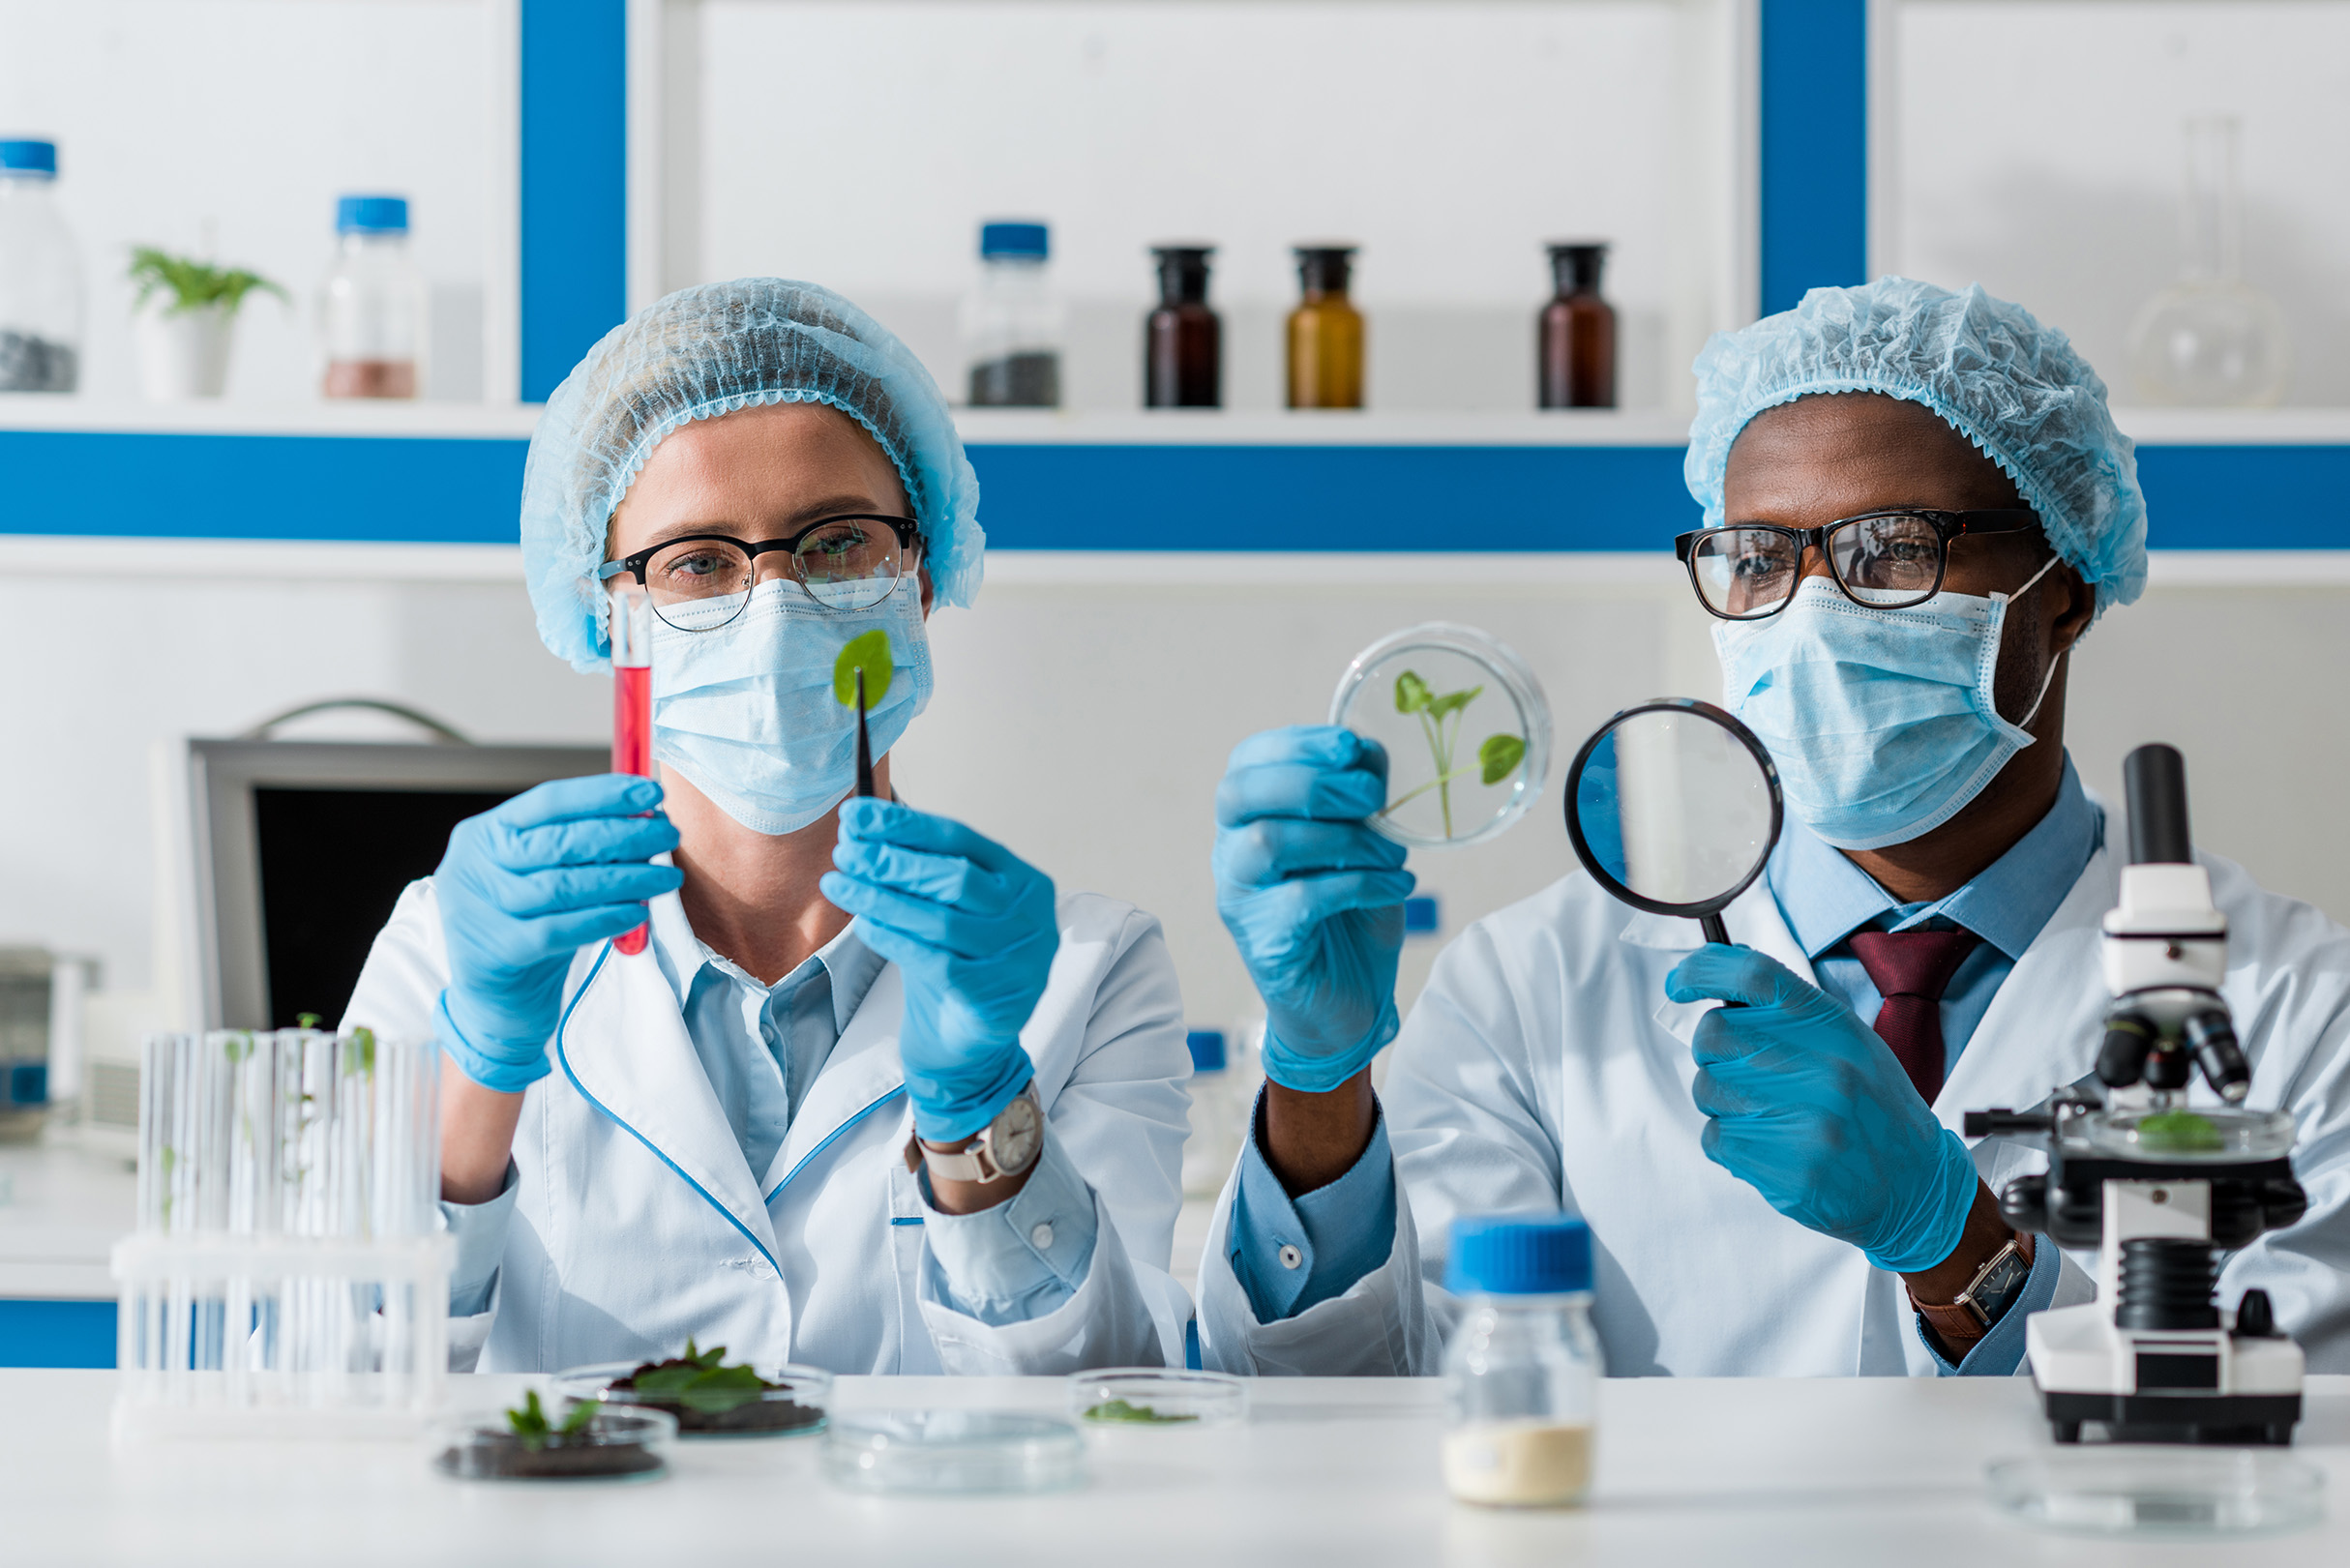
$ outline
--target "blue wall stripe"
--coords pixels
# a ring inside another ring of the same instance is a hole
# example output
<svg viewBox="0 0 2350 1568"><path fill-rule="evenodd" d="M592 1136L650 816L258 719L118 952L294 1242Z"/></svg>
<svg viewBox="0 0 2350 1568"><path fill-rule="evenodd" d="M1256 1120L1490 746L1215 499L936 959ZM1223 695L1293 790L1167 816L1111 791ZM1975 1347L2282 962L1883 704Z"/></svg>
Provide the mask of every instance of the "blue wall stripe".
<svg viewBox="0 0 2350 1568"><path fill-rule="evenodd" d="M521 31L521 397L542 402L599 338L626 316L627 185L626 0L522 0Z"/></svg>
<svg viewBox="0 0 2350 1568"><path fill-rule="evenodd" d="M97 536L514 544L525 441L494 439L108 433L0 430L0 532Z"/></svg>
<svg viewBox="0 0 2350 1568"><path fill-rule="evenodd" d="M1762 0L1760 18L1760 304L1765 314L1792 308L1808 287L1863 282L1867 278L1867 0Z"/></svg>
<svg viewBox="0 0 2350 1568"><path fill-rule="evenodd" d="M117 1365L117 1305L111 1300L0 1299L0 1367L110 1369Z"/></svg>
<svg viewBox="0 0 2350 1568"><path fill-rule="evenodd" d="M971 447L991 547L1015 549L1394 551L1427 548L1519 551L1663 548L1699 516L1681 484L1681 447L980 446ZM526 442L509 439L143 434L0 430L0 533L148 538L512 544ZM2338 548L2350 542L2350 445L2163 446L2137 449L2156 548Z"/></svg>

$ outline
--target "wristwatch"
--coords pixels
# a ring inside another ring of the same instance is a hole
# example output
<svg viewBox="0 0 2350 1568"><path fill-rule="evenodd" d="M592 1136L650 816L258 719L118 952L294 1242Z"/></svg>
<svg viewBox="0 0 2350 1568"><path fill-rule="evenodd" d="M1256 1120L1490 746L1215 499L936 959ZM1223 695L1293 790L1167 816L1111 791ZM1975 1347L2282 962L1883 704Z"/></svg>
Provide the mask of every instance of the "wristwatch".
<svg viewBox="0 0 2350 1568"><path fill-rule="evenodd" d="M1031 1083L1015 1096L985 1128L961 1150L946 1150L911 1137L905 1150L908 1171L925 1163L933 1178L986 1184L1020 1174L1034 1163L1042 1148L1043 1117Z"/></svg>
<svg viewBox="0 0 2350 1568"><path fill-rule="evenodd" d="M1936 1333L1950 1341L1969 1342L1978 1339L2003 1317L2021 1294L2030 1276L2032 1263L2023 1247L2024 1236L2016 1234L1978 1271L1966 1289L1950 1304L1934 1306L1912 1301L1914 1309Z"/></svg>

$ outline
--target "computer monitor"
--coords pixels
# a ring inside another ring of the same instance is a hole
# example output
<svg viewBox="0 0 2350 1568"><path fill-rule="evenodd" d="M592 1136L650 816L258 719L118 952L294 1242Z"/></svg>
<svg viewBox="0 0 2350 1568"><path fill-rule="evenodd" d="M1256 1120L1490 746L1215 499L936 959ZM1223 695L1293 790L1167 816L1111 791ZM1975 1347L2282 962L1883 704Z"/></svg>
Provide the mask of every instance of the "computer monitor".
<svg viewBox="0 0 2350 1568"><path fill-rule="evenodd" d="M193 739L187 741L184 886L193 985L188 998L204 1027L286 1028L312 1013L332 1027L343 1012L372 942L406 884L435 870L454 825L545 780L608 772L610 753L603 747L381 744Z"/></svg>

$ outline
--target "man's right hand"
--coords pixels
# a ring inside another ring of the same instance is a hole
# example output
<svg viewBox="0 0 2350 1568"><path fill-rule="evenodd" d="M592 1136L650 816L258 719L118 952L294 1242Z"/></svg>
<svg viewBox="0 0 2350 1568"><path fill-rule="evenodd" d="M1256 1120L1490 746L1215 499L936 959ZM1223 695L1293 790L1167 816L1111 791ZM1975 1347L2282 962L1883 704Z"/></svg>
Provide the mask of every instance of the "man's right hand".
<svg viewBox="0 0 2350 1568"><path fill-rule="evenodd" d="M1289 726L1252 736L1234 751L1217 795L1218 833L1213 854L1219 911L1268 1010L1263 1059L1267 1079L1286 1088L1318 1095L1335 1089L1361 1071L1398 1030L1394 990L1403 932L1402 902L1415 881L1402 867L1407 851L1367 825L1386 801L1386 757L1378 743L1337 726Z"/></svg>
<svg viewBox="0 0 2350 1568"><path fill-rule="evenodd" d="M548 782L457 826L433 880L450 962L450 982L442 997L441 1044L467 1078L489 1089L517 1094L547 1072L545 1048L558 1021L563 983L579 947L620 935L646 920L645 902L678 889L683 873L671 867L649 864L654 855L676 849L680 836L659 809L664 791L653 780L614 774Z"/></svg>

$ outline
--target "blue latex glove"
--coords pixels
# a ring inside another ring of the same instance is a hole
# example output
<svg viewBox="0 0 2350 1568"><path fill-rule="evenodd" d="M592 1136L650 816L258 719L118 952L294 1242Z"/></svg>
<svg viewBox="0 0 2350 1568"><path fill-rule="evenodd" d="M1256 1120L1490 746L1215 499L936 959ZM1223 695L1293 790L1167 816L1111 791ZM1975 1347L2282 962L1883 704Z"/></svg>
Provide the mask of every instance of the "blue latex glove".
<svg viewBox="0 0 2350 1568"><path fill-rule="evenodd" d="M834 866L818 883L825 899L857 918L866 944L903 970L906 1002L899 1045L917 1131L926 1141L948 1142L980 1133L1034 1073L1018 1037L1044 992L1059 936L1052 880L1001 846L956 822L878 798L851 798L841 807Z"/></svg>
<svg viewBox="0 0 2350 1568"><path fill-rule="evenodd" d="M1272 1081L1304 1092L1327 1092L1361 1071L1399 1029L1393 993L1403 932L1402 902L1414 885L1403 846L1374 831L1365 821L1385 805L1387 761L1381 745L1339 726L1290 726L1254 735L1234 750L1217 794L1218 832L1212 857L1219 911L1268 1010L1262 1063Z"/></svg>
<svg viewBox="0 0 2350 1568"><path fill-rule="evenodd" d="M440 1042L468 1078L490 1089L518 1093L547 1073L546 1047L558 1022L564 979L579 947L619 935L646 920L645 901L675 891L683 878L675 868L648 864L653 856L676 848L679 835L664 814L654 814L664 796L654 780L611 774L545 783L456 826L434 879L450 964L450 982L440 1000Z"/></svg>
<svg viewBox="0 0 2350 1568"><path fill-rule="evenodd" d="M1698 1109L1710 1117L1702 1141L1707 1156L1757 1189L1776 1210L1809 1228L1855 1245L1879 1268L1899 1273L1919 1272L1943 1262L1957 1246L1979 1182L1965 1143L1936 1120L1883 1040L1846 1008L1768 957L1741 946L1710 944L1684 959L1667 978L1667 994L1678 1003L1712 998L1744 1005L1710 1011L1698 1023L1691 1046L1699 1068L1691 1092Z"/></svg>

